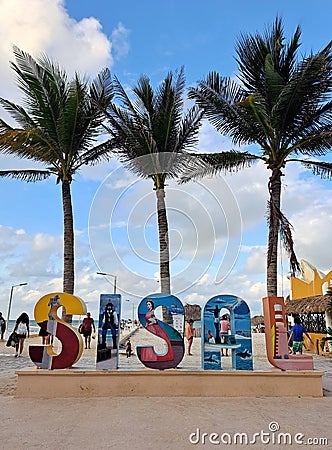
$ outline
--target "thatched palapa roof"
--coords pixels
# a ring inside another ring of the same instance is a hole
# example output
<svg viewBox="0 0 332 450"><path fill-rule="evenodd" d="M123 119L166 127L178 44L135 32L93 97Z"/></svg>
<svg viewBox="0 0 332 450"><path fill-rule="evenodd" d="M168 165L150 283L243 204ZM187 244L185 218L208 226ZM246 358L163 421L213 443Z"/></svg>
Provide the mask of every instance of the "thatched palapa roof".
<svg viewBox="0 0 332 450"><path fill-rule="evenodd" d="M330 305L332 300L332 295L318 295L304 298L294 299L295 300L286 299L285 306L285 310L286 314L301 314L318 313L322 313L330 309Z"/></svg>

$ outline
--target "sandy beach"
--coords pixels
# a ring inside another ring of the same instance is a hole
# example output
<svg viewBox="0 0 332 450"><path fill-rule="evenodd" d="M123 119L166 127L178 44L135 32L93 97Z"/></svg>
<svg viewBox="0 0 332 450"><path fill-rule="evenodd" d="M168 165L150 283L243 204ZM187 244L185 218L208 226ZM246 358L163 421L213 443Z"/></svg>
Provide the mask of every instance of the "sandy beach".
<svg viewBox="0 0 332 450"><path fill-rule="evenodd" d="M41 342L39 337L27 339L23 358L14 358L14 350L5 346L5 342L0 342L0 449L8 450L39 449L111 449L119 447L123 449L164 449L215 448L216 444L209 442L211 433L216 433L219 437L226 433L233 437L234 433L247 433L248 436L260 431L269 432L272 422L282 433L290 433L293 440L291 448L304 448L294 442L296 433L303 433L305 441L309 438L327 438L327 444L312 446L312 448L332 448L332 434L330 426L332 415L332 359L321 356L314 356L315 370L324 370L324 398L229 398L225 399L211 398L96 398L86 399L64 398L41 400L15 398L16 377L15 372L20 369L34 366L28 357L27 345ZM269 370L270 366L266 359L264 339L264 335L253 335L254 369L259 370ZM91 349L84 352L76 367L90 367L94 365L95 357L95 340ZM194 356L185 358L181 364L188 367L199 362L200 354L199 339L195 339L193 347ZM140 363L135 356L127 359L120 348L119 366L126 368L129 364L134 368ZM236 448L242 447L239 443L225 444L219 442L219 447ZM144 335L134 333L131 339L134 345L137 338L140 342L144 339ZM259 449L268 447L257 441L252 447ZM287 448L287 445L271 445L271 447ZM202 439L202 433L208 433ZM190 442L198 439L199 443Z"/></svg>

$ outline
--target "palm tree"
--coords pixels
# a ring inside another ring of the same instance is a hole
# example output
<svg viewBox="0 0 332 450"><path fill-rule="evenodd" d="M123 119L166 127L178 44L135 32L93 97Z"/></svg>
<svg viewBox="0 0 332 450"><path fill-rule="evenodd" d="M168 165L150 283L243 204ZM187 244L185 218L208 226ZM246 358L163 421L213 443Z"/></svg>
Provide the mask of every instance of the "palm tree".
<svg viewBox="0 0 332 450"><path fill-rule="evenodd" d="M181 156L196 143L202 114L196 106L183 113L184 72L182 68L176 76L170 72L154 92L149 79L146 75L140 77L137 84L132 90L133 101L115 76L113 83L114 93L121 105L110 104L107 113L109 124L108 130L112 140L111 148L116 147L115 153L127 168L141 177L152 179L157 199L157 209L160 255L160 284L162 293L171 293L170 281L168 226L165 201L165 183L167 178L176 177L185 164Z"/></svg>
<svg viewBox="0 0 332 450"><path fill-rule="evenodd" d="M263 34L255 34L241 35L236 44L237 61L239 70L238 81L223 77L216 72L212 72L194 88L190 88L189 95L204 111L207 118L218 131L229 135L235 145L256 144L260 147L257 154L233 150L220 153L200 155L200 163L206 164L203 170L199 168L186 173L183 182L193 178L227 171L231 172L250 166L259 160L263 161L270 172L268 187L269 194L268 211L267 291L268 296L277 296L277 264L279 235L284 242L290 257L291 270L295 272L299 267L293 248L292 231L291 225L280 209L281 199L281 180L286 164L292 161L298 162L322 177L331 178L332 172L332 164L306 158L322 156L330 149L332 141L332 103L331 99L332 77L332 42L317 53L299 58L298 51L300 44L301 31L298 26L288 45L285 41L282 20L277 17L272 27Z"/></svg>
<svg viewBox="0 0 332 450"><path fill-rule="evenodd" d="M74 293L74 234L71 186L74 174L84 165L96 163L105 156L105 150L96 144L104 117L99 105L106 108L112 99L111 78L108 70L101 71L92 83L81 80L77 73L69 82L66 73L55 63L44 56L36 60L18 48L14 47L15 62L10 63L17 77L18 86L24 95L24 106L20 106L0 97L0 103L16 122L19 126L13 127L0 118L0 151L6 154L12 154L42 163L43 170L13 170L1 171L0 175L32 182L55 175L57 184L61 182L64 219L64 248L63 291L69 293Z"/></svg>

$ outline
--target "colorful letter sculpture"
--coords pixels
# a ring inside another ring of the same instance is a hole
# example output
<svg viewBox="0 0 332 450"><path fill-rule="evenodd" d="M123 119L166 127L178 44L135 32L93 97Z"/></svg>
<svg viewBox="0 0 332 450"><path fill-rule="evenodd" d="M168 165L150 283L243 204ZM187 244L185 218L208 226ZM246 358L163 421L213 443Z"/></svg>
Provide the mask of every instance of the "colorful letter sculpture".
<svg viewBox="0 0 332 450"><path fill-rule="evenodd" d="M253 370L252 347L250 319L250 313L249 308L246 302L240 298L232 295L218 295L209 300L202 311L202 327L201 331L202 353L202 368L205 370L222 370L222 363L221 350L229 349L232 353L232 368L238 370ZM224 333L220 333L220 313L222 309L227 309L229 312L230 330L228 334Z"/></svg>
<svg viewBox="0 0 332 450"><path fill-rule="evenodd" d="M182 324L182 328L181 332L183 332L184 316L184 308L180 300L173 295L156 293L144 298L139 305L138 310L138 314L141 324L151 333L164 340L167 345L167 351L163 354L157 354L152 346L137 346L136 349L138 358L146 367L161 370L177 367L183 358L184 354L184 344L182 336L175 328L157 319L155 315L155 309L159 306L163 306L167 308L169 317L172 317L173 323L179 323L179 316L183 315Z"/></svg>
<svg viewBox="0 0 332 450"><path fill-rule="evenodd" d="M51 340L55 337L60 340L62 348L60 354L54 353L52 345L38 345L29 346L29 354L31 359L39 368L48 369L62 369L69 368L79 360L83 351L83 342L79 333L72 327L57 316L57 311L61 306L65 307L67 314L78 315L86 314L86 306L83 300L73 295L65 293L52 293L42 297L35 306L34 312L35 320L41 328L50 334Z"/></svg>
<svg viewBox="0 0 332 450"><path fill-rule="evenodd" d="M249 306L243 299L233 295L217 295L210 299L202 309L201 328L202 356L202 370L223 370L223 351L229 350L232 354L232 370L253 370L252 344ZM145 367L161 370L175 368L180 364L184 355L184 308L182 303L175 295L155 293L145 297L138 306L138 315L141 325L154 336L153 345L136 346L137 357ZM29 345L29 355L35 365L42 369L63 369L71 367L79 360L83 351L83 341L79 332L57 316L57 310L63 306L69 315L86 315L86 304L78 297L65 293L51 293L38 300L34 312L36 322L50 337L50 345ZM288 349L288 337L286 327L286 320L283 297L265 297L263 303L266 347L268 360L273 366L282 370L314 370L312 356L298 355L290 355ZM97 370L118 369L119 328L121 308L121 294L101 294L99 318L97 354ZM164 323L156 317L154 310L162 306L168 323ZM61 351L57 354L52 346L54 337L61 341ZM157 353L155 348L161 342L166 350L162 353Z"/></svg>
<svg viewBox="0 0 332 450"><path fill-rule="evenodd" d="M288 349L288 339L286 325L286 320L283 297L265 297L263 300L263 306L265 329L265 333L267 356L269 361L273 366L283 370L312 370L314 369L312 356L300 355L290 355Z"/></svg>
<svg viewBox="0 0 332 450"><path fill-rule="evenodd" d="M118 366L118 355L119 333L119 329L121 306L121 294L101 294L100 297L99 320L98 331L97 358L97 369L102 370L115 370Z"/></svg>

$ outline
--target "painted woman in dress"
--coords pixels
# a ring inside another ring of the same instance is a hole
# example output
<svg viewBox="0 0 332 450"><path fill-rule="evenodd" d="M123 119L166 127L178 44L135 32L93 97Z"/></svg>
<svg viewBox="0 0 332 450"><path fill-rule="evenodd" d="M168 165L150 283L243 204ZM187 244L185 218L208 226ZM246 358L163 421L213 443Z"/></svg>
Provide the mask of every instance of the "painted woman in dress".
<svg viewBox="0 0 332 450"><path fill-rule="evenodd" d="M146 323L145 328L156 336L160 337L166 341L168 348L167 353L163 355L157 355L151 347L147 347L142 349L142 360L147 361L169 361L174 359L174 354L172 346L168 337L164 330L159 324L154 312L154 302L149 299L146 302L147 308L148 310L145 316Z"/></svg>

